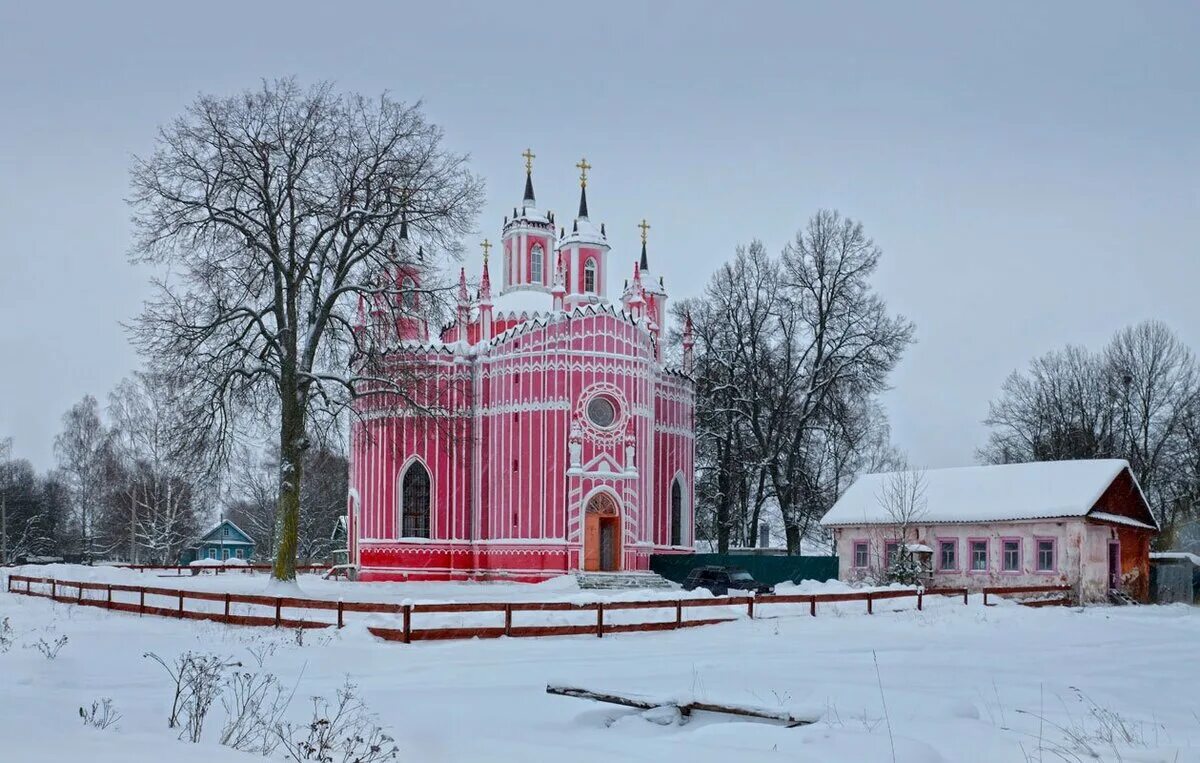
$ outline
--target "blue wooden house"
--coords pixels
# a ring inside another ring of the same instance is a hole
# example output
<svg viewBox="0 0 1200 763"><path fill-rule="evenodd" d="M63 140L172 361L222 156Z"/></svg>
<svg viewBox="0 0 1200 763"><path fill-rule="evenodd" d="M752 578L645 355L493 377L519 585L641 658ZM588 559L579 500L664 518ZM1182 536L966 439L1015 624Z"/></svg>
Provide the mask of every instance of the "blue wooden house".
<svg viewBox="0 0 1200 763"><path fill-rule="evenodd" d="M184 549L180 564L189 564L194 561L205 559L212 560L225 560L236 559L248 562L252 560L256 544L254 539L230 520L222 519L219 523L198 537L194 542Z"/></svg>

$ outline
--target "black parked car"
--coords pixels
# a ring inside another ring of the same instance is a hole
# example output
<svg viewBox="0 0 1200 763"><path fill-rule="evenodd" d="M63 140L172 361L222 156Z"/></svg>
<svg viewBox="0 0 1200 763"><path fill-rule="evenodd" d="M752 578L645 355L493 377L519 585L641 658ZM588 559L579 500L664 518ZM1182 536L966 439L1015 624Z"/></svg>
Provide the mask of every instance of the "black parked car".
<svg viewBox="0 0 1200 763"><path fill-rule="evenodd" d="M728 595L732 591L743 591L759 594L774 593L774 586L757 582L746 570L734 567L704 566L693 569L685 580L683 586L685 590L706 589L718 596Z"/></svg>

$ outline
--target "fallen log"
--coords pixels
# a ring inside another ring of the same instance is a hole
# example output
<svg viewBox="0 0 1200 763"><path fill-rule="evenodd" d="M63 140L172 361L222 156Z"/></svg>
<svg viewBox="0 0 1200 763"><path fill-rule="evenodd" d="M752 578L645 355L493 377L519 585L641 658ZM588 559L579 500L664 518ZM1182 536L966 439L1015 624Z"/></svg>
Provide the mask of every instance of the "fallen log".
<svg viewBox="0 0 1200 763"><path fill-rule="evenodd" d="M780 723L790 728L814 723L819 719L815 717L800 717L784 711L758 707L691 700L683 701L634 695L623 695L593 691L576 687L547 685L546 692L553 695L573 697L623 706L645 711L661 708L676 708L683 717L689 717L696 711L716 713Z"/></svg>

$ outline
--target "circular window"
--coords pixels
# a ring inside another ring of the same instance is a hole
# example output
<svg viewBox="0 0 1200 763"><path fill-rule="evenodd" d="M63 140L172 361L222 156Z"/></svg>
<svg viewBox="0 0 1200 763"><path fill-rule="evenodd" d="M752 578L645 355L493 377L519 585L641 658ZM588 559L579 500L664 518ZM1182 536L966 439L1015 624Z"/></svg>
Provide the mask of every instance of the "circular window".
<svg viewBox="0 0 1200 763"><path fill-rule="evenodd" d="M613 425L616 418L616 409L613 403L607 397L597 396L588 402L587 409L587 416L591 423L600 428L607 428Z"/></svg>

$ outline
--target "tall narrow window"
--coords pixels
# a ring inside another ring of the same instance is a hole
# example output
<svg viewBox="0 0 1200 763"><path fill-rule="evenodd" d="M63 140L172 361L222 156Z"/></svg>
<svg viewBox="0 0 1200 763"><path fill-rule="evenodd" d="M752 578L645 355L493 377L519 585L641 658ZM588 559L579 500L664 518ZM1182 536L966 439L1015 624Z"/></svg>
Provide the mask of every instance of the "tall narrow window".
<svg viewBox="0 0 1200 763"><path fill-rule="evenodd" d="M683 503L682 494L682 489L678 479L672 482L671 495L671 545L676 546L682 545L682 524L683 518L682 507Z"/></svg>
<svg viewBox="0 0 1200 763"><path fill-rule="evenodd" d="M401 507L402 515L402 537L430 538L430 477L423 464L415 460L405 472L402 482Z"/></svg>
<svg viewBox="0 0 1200 763"><path fill-rule="evenodd" d="M401 287L401 302L405 310L415 310L417 306L417 301L416 282L410 277L406 277L402 280Z"/></svg>
<svg viewBox="0 0 1200 763"><path fill-rule="evenodd" d="M596 261L592 258L588 258L584 267L584 291L590 293L596 293Z"/></svg>
<svg viewBox="0 0 1200 763"><path fill-rule="evenodd" d="M543 249L540 244L536 244L532 247L531 254L531 281L535 283L543 283Z"/></svg>

